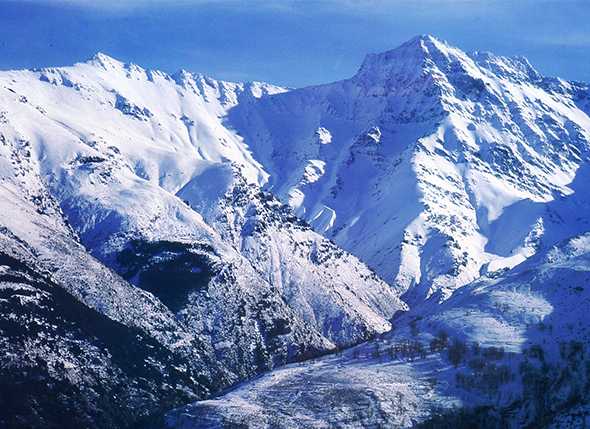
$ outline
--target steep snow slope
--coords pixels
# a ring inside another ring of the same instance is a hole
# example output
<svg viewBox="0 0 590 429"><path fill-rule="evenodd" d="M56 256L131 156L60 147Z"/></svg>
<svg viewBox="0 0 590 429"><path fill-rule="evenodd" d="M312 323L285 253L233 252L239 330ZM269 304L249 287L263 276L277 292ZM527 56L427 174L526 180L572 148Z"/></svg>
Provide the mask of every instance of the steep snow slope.
<svg viewBox="0 0 590 429"><path fill-rule="evenodd" d="M221 194L209 180L211 166L226 165L213 179L222 181L229 162L248 183L266 187L320 232L369 265L413 305L436 293L441 298L448 297L451 291L484 273L514 266L540 249L587 228L585 217L565 220L574 211L587 208L583 187L587 153L590 126L587 85L540 76L526 60L483 53L468 54L429 36L420 36L391 51L368 56L354 78L331 84L290 91L264 84L237 84L221 82L182 71L172 76L119 62L100 54L87 63L68 68L4 73L4 86L30 110L35 107L52 124L42 126L62 141L77 136L77 144L50 154L43 166L67 215L85 243L100 259L111 262L123 223L155 236L170 234L187 236L204 234L186 225L199 222L192 212L184 213L174 200L163 205L145 194L174 194L186 187L211 189L214 197ZM123 214L88 205L100 183L85 184L79 169L100 170L100 178L113 171L125 176L120 185L104 184L109 193L120 188L113 202ZM16 129L26 129L31 118L25 115ZM89 158L73 157L86 144ZM72 168L61 168L64 158L69 159Z"/></svg>
<svg viewBox="0 0 590 429"><path fill-rule="evenodd" d="M290 208L282 204L270 194L261 191L256 185L248 184L237 170L216 168L202 174L197 183L190 182L177 194L203 215L207 222L220 232L224 241L232 244L251 262L258 273L279 290L286 302L311 326L315 327L328 338L341 346L370 337L375 331L384 332L390 329L389 319L398 310L407 308L386 284L358 260L316 233L294 216ZM214 186L201 186L202 181Z"/></svg>
<svg viewBox="0 0 590 429"><path fill-rule="evenodd" d="M166 420L169 427L196 428L226 427L233 424L249 427L452 427L509 428L553 426L567 428L582 427L589 414L584 406L590 399L590 373L588 367L590 348L587 308L590 303L590 236L586 234L569 240L539 254L498 278L486 278L462 288L443 304L433 303L432 308L408 312L396 321L396 331L340 354L279 369L243 385L219 398L200 402L171 411Z"/></svg>
<svg viewBox="0 0 590 429"><path fill-rule="evenodd" d="M588 229L587 218L571 214L588 208L584 184L585 168L590 137L587 85L540 76L524 58L502 58L488 53L468 54L430 36L417 37L390 52L368 55L353 79L278 94L232 108L229 119L269 174L268 188L289 204L317 230L361 259L402 292L410 303L418 303L437 292L440 298L448 297L453 289L477 278L482 273L516 265L535 252L573 234Z"/></svg>

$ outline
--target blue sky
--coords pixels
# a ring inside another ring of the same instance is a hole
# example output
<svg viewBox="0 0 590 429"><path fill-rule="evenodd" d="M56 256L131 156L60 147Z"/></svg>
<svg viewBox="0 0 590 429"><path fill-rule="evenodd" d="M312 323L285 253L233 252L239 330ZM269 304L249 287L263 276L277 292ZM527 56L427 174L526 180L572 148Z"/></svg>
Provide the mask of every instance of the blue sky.
<svg viewBox="0 0 590 429"><path fill-rule="evenodd" d="M366 53L385 51L418 34L432 34L466 50L486 50L505 55L524 55L544 74L590 82L590 0L389 0L325 0L321 1L287 0L248 1L222 0L0 0L0 69L65 65L83 60L100 51L125 61L171 72L183 68L228 80L261 80L295 87L331 81L349 77L355 72Z"/></svg>

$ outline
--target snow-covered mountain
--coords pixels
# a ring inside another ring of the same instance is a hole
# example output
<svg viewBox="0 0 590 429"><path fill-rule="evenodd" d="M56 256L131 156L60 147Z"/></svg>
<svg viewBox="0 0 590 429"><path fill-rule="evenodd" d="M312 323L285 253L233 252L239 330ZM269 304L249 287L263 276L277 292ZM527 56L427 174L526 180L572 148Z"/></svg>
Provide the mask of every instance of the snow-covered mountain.
<svg viewBox="0 0 590 429"><path fill-rule="evenodd" d="M529 384L570 380L561 370L566 359L581 359L576 347L586 335L585 304L590 200L586 191L590 137L590 92L589 85L541 76L525 59L500 57L487 53L466 53L432 37L420 36L391 51L367 56L356 75L344 81L292 90L263 83L230 83L183 71L171 75L115 60L103 54L70 67L0 72L0 306L0 339L8 352L1 357L0 383L25 385L21 397L0 396L0 409L14 409L0 424L50 426L67 414L83 426L125 426L191 401L205 399L240 381L285 364L336 351L395 329L376 340L319 361L282 368L214 401L201 402L169 413L167 423L181 427L233 424L294 426L437 425L438 419L486 418L481 414L456 415L450 408L474 397L477 403L512 413L510 424L556 420L571 398L560 384L547 400L560 406L547 416L537 411L545 406L530 400ZM472 350L456 369L448 363L463 341L483 346L493 362L468 363L481 357ZM469 390L480 378L495 385L493 391ZM553 371L551 381L538 379L535 367ZM584 398L585 374L575 393ZM39 387L58 386L36 398Z"/></svg>
<svg viewBox="0 0 590 429"><path fill-rule="evenodd" d="M389 317L405 306L390 287L353 256L335 246L293 215L292 210L258 188L268 176L239 136L222 124L228 107L285 90L265 84L232 84L182 72L172 76L127 65L99 53L91 61L64 68L0 73L0 224L13 245L22 243L39 266L29 267L36 272L52 271L60 294L112 321L123 325L122 330L142 329L158 340L161 347L184 350L179 365L211 372L208 379L187 375L187 385L177 384L185 394L174 394L158 405L171 407L203 396L283 363L309 357L365 340L390 328ZM25 399L17 417L32 425L31 414L51 423L57 416L49 407ZM128 415L128 424L148 413L159 412L152 402L129 402L126 406L137 408L136 414ZM66 354L39 358L81 369L85 363ZM152 333L152 318L167 321L159 334ZM128 365L141 365L146 353L139 353ZM27 343L22 350L34 354L44 354ZM22 295L20 290L7 285L11 298ZM97 416L82 406L73 414ZM10 354L4 367L8 372L16 363ZM113 424L121 425L125 415L112 415ZM16 262L7 265L12 271L20 266ZM56 310L55 318L70 317ZM31 318L39 308L29 307ZM170 363L159 363L168 372ZM140 391L160 397L159 392ZM54 344L63 340L56 334Z"/></svg>
<svg viewBox="0 0 590 429"><path fill-rule="evenodd" d="M588 85L540 76L525 59L498 57L488 53L467 54L429 36L414 38L394 51L368 56L357 74L350 80L273 95L229 110L229 120L270 175L266 186L321 232L372 266L410 302L411 311L394 320L394 332L343 353L279 369L218 398L183 407L168 414L167 426L189 428L249 425L255 427L576 427L587 419L590 382L586 370L588 363L588 254L587 237L589 214L587 183L590 130Z"/></svg>
<svg viewBox="0 0 590 429"><path fill-rule="evenodd" d="M316 229L368 264L405 296L411 304L417 304L438 291L440 299L447 297L455 288L477 278L482 273L516 265L537 251L588 227L587 218L578 214L587 208L584 192L585 171L590 135L587 85L542 77L525 59L500 57L487 53L468 54L430 36L418 36L392 51L367 56L355 77L344 81L286 92L241 105L230 111L231 122L248 143L254 155L270 175L268 187L290 205Z"/></svg>

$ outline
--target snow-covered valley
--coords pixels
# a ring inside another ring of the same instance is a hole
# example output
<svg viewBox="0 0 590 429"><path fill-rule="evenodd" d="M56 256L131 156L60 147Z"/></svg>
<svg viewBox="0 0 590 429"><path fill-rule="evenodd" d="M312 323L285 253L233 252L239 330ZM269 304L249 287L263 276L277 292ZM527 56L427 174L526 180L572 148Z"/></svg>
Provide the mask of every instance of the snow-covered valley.
<svg viewBox="0 0 590 429"><path fill-rule="evenodd" d="M142 424L175 427L438 427L490 423L491 427L576 427L588 414L588 294L590 198L587 193L590 145L590 90L587 84L542 76L525 59L465 52L431 36L419 36L388 52L368 55L352 79L294 90L260 82L231 83L184 71L171 74L121 62L102 54L69 67L0 72L0 339L6 352L0 358L0 408L16 411L0 415L2 425L52 427L66 414L80 426L117 427ZM13 399L5 394L16 382L26 387ZM542 396L532 389L551 390Z"/></svg>

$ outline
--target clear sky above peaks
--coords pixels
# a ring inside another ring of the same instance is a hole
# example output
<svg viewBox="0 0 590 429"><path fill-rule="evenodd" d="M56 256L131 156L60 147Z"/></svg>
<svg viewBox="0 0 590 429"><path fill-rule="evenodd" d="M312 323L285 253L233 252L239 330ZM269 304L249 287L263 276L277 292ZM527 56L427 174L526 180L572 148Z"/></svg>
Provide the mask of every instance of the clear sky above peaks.
<svg viewBox="0 0 590 429"><path fill-rule="evenodd" d="M365 54L391 49L418 34L431 34L465 50L487 50L503 55L524 55L543 74L590 82L590 0L392 0L388 1L366 0L248 0L0 0L0 69L8 69L68 65L84 60L101 51L123 61L172 72L181 68L228 80L259 80L296 87L338 80L352 76L358 68Z"/></svg>

